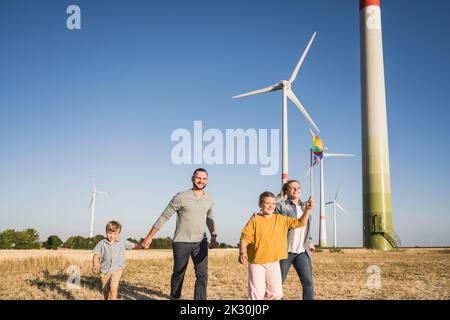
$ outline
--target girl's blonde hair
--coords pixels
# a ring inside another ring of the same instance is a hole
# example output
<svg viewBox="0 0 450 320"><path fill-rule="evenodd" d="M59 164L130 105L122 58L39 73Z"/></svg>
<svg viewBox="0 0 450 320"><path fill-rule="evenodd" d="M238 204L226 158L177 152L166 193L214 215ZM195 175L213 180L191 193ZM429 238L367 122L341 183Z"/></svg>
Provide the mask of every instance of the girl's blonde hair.
<svg viewBox="0 0 450 320"><path fill-rule="evenodd" d="M276 201L276 197L272 192L266 191L262 193L261 193L259 197L259 205L261 205L265 198L269 197L275 199Z"/></svg>

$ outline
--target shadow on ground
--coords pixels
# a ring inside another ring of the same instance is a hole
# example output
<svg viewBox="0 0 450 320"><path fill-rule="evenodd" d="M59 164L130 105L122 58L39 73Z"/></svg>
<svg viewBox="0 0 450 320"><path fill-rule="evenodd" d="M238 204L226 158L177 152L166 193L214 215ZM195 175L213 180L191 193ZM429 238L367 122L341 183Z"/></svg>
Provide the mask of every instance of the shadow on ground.
<svg viewBox="0 0 450 320"><path fill-rule="evenodd" d="M38 278L34 280L29 280L30 284L45 292L46 291L53 291L68 300L73 300L77 299L74 294L73 290L67 288L66 283L68 276L63 274L52 275L45 271L44 270L42 278ZM171 297L158 290L148 289L150 288L135 285L125 281L120 281L119 288L119 299L128 300L147 300L168 299ZM101 284L99 276L81 276L80 283L81 287L96 291L101 292Z"/></svg>

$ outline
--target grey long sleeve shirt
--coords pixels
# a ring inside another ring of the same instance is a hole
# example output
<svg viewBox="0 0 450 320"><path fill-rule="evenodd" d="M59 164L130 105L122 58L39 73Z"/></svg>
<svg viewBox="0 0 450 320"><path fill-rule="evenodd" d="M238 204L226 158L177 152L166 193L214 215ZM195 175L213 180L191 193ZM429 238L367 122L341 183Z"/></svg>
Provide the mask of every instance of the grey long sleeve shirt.
<svg viewBox="0 0 450 320"><path fill-rule="evenodd" d="M207 225L213 224L213 214L214 198L209 194L205 192L199 199L192 189L188 189L175 195L154 225L155 228L159 229L171 218L174 213L177 213L176 227L173 242L201 242L206 236L205 229Z"/></svg>

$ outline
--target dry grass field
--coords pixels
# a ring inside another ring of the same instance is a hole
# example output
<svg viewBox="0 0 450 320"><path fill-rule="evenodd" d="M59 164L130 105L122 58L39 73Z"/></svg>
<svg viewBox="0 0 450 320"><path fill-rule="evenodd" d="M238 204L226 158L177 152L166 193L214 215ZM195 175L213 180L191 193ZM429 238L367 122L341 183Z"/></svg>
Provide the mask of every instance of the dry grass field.
<svg viewBox="0 0 450 320"><path fill-rule="evenodd" d="M360 249L344 249L337 252L326 250L314 253L313 266L316 299L450 299L450 249L403 249L391 252L382 252ZM82 250L0 250L0 299L103 299L98 289L99 275L91 273L91 252ZM121 299L168 299L172 261L171 250L136 250L127 253L127 266L122 278L119 293ZM237 249L215 249L209 251L209 272L208 299L246 299L247 285L247 267L237 262ZM284 299L301 299L301 287L295 271L292 267L284 288ZM68 278L67 269L70 265L79 266L81 273L81 289L69 289L65 283ZM373 264L381 269L381 288L368 290L366 281L370 276L366 269ZM192 299L195 277L191 261L185 277L182 299Z"/></svg>

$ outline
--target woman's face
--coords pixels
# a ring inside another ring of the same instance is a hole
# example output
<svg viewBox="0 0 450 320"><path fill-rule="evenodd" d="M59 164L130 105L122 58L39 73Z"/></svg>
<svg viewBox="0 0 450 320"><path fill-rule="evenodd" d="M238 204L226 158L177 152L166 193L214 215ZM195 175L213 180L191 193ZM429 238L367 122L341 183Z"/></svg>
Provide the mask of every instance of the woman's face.
<svg viewBox="0 0 450 320"><path fill-rule="evenodd" d="M287 190L287 194L290 199L298 199L300 198L301 190L299 183L295 182L292 182L288 185Z"/></svg>
<svg viewBox="0 0 450 320"><path fill-rule="evenodd" d="M260 206L261 210L263 214L271 214L274 212L275 208L275 199L271 197L265 197L261 203Z"/></svg>

